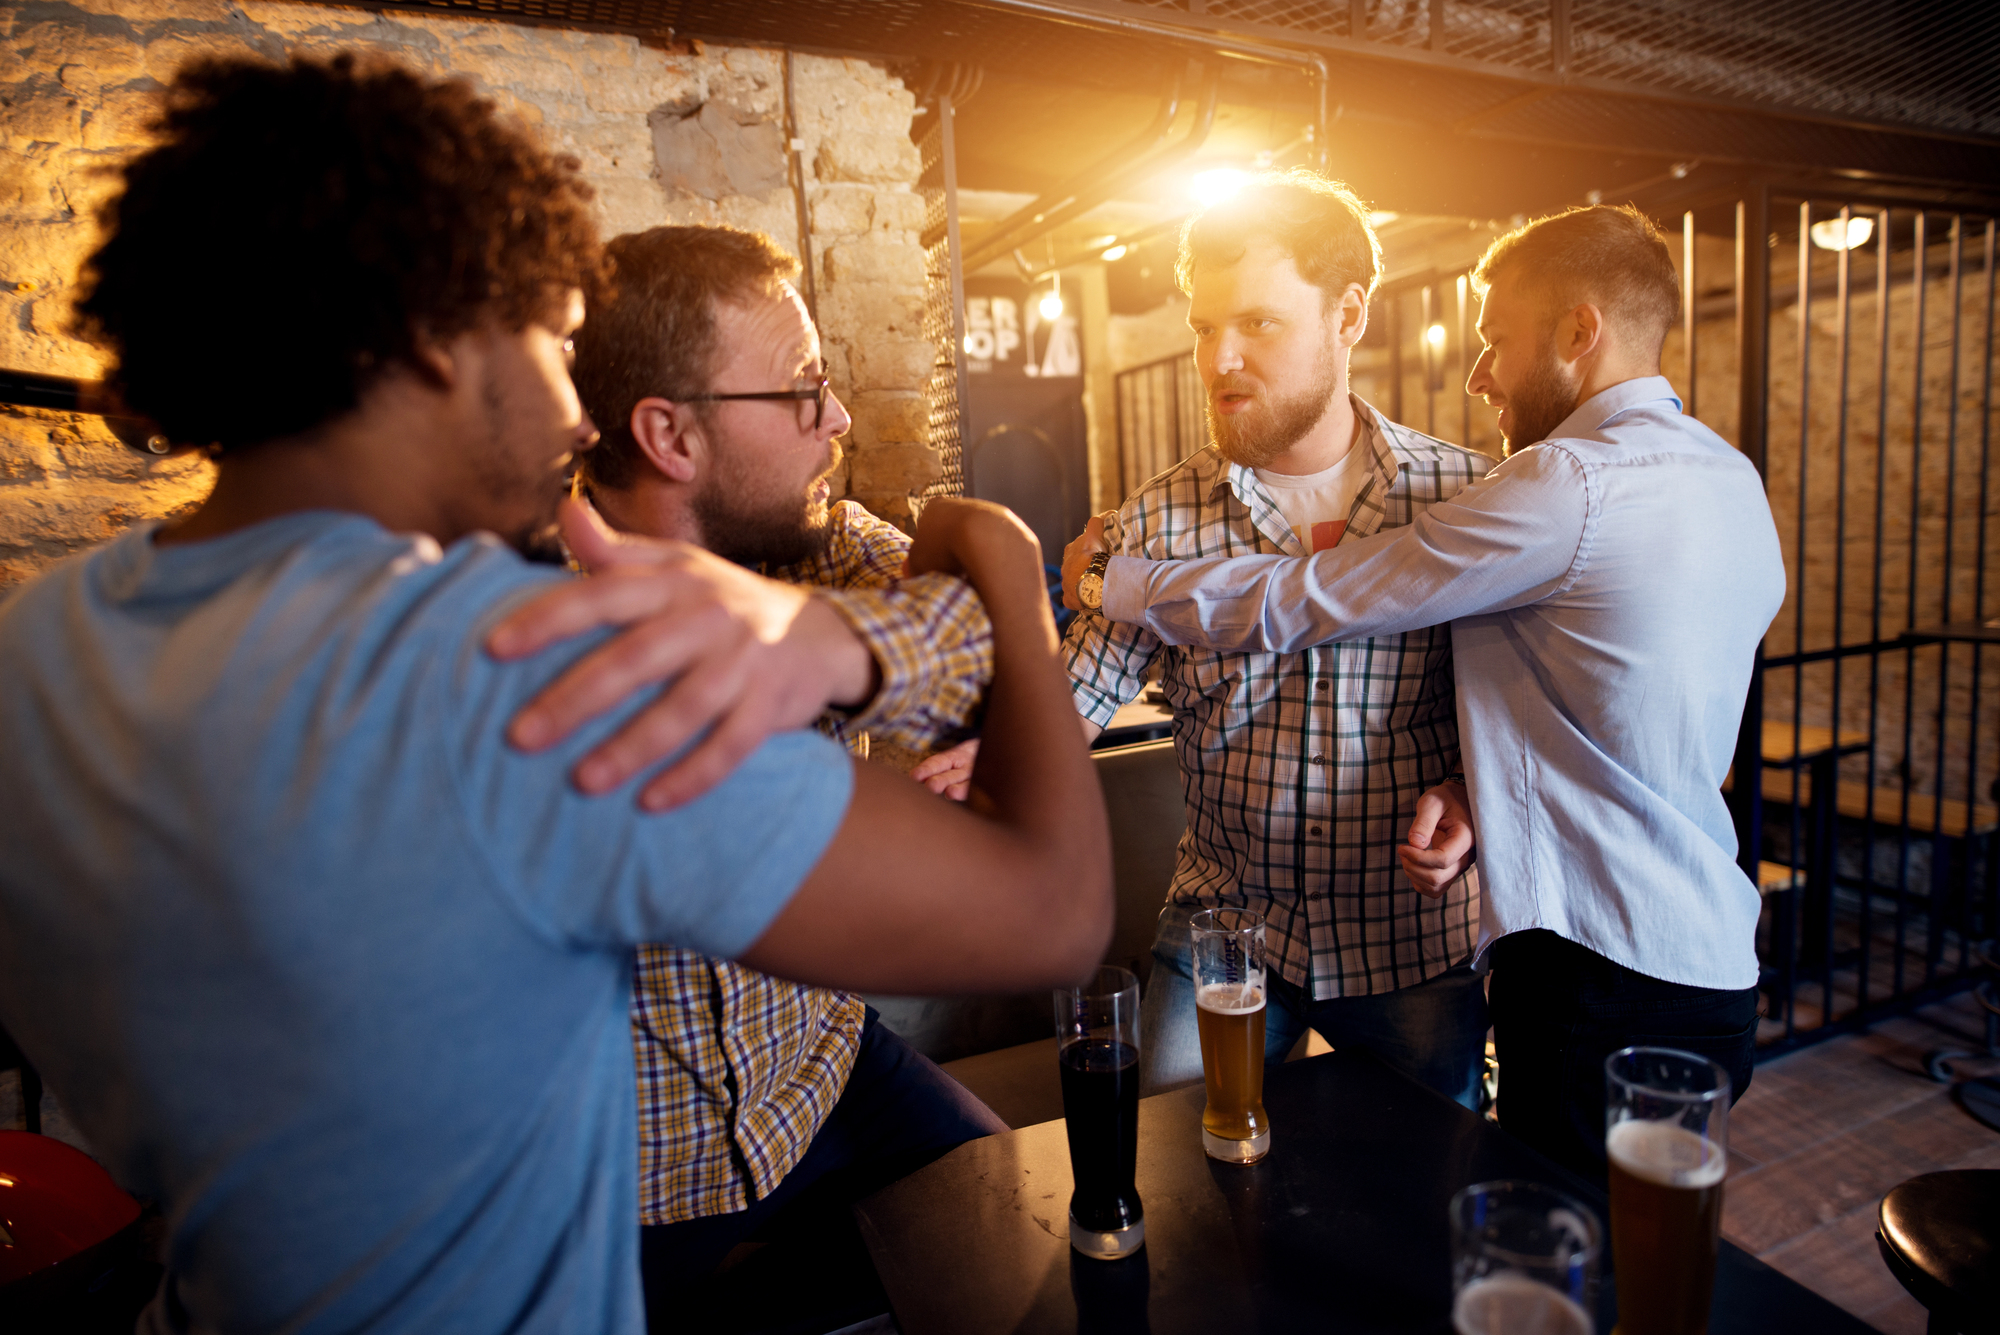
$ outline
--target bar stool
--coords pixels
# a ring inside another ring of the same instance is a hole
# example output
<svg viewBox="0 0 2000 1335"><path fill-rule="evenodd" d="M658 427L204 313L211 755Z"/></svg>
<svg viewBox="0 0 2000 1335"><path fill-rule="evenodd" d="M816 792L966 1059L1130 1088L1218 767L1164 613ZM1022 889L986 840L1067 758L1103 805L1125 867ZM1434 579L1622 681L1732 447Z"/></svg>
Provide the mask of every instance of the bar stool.
<svg viewBox="0 0 2000 1335"><path fill-rule="evenodd" d="M61 1331L68 1335L93 1335L113 1331L129 1332L158 1283L159 1268L143 1259L139 1207L90 1156L64 1143L35 1133L0 1130L0 1331Z"/></svg>
<svg viewBox="0 0 2000 1335"><path fill-rule="evenodd" d="M1921 1175L1898 1185L1886 1195L1879 1210L1878 1247L1890 1271L1929 1314L1928 1335L2000 1335L2000 1170L1956 1170Z"/></svg>

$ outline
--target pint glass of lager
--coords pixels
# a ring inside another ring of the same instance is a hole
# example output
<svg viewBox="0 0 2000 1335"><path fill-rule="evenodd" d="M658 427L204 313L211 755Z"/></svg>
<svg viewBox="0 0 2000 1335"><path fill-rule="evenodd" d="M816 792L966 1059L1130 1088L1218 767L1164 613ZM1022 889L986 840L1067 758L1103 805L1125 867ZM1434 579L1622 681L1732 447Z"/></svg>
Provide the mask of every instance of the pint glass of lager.
<svg viewBox="0 0 2000 1335"><path fill-rule="evenodd" d="M1076 987L1055 990L1054 1003L1062 1096L1074 1184L1069 1224L1072 1247L1087 1257L1110 1260L1128 1256L1142 1247L1145 1235L1142 1205L1135 1184L1140 1039L1138 979L1128 970L1105 965Z"/></svg>
<svg viewBox="0 0 2000 1335"><path fill-rule="evenodd" d="M1731 1085L1727 1072L1707 1058L1674 1049L1635 1047L1616 1052L1606 1060L1607 1121L1612 1251L1618 1297L1619 1335L1705 1335L1708 1325L1722 1204Z"/></svg>
<svg viewBox="0 0 2000 1335"><path fill-rule="evenodd" d="M1266 985L1265 923L1261 914L1241 909L1219 909L1197 912L1191 919L1194 978L1207 1101L1203 1116L1203 1146L1209 1157L1228 1162L1251 1163L1263 1158L1270 1148L1270 1125L1261 1097L1264 1065Z"/></svg>
<svg viewBox="0 0 2000 1335"><path fill-rule="evenodd" d="M1591 1210L1568 1195L1531 1181L1497 1181L1476 1184L1458 1192L1450 1203L1454 1303L1453 1325L1457 1335L1593 1335L1597 1271L1602 1248L1600 1224Z"/></svg>

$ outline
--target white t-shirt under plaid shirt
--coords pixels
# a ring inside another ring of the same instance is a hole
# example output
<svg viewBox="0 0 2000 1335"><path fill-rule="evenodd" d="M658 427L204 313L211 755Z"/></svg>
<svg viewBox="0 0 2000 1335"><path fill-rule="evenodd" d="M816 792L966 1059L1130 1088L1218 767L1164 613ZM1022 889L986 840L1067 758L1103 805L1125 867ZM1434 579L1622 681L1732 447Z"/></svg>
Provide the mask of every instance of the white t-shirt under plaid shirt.
<svg viewBox="0 0 2000 1335"><path fill-rule="evenodd" d="M1157 659L1189 813L1168 898L1177 904L1243 906L1265 913L1272 964L1315 999L1374 995L1419 983L1471 958L1480 923L1476 870L1452 883L1439 901L1414 891L1395 856L1422 793L1459 768L1459 752L1449 625L1315 648L1299 655L1220 653L1162 644L1150 631L1085 613L1071 624L1063 647L1078 711L1100 726L1141 691ZM1107 538L1114 553L1163 559L1254 554L1309 555L1252 470L1227 463L1211 444L1144 486L1124 504ZM1371 461L1340 540L1346 543L1408 522L1490 471L1492 459L1397 426L1354 397L1360 428L1354 447Z"/></svg>

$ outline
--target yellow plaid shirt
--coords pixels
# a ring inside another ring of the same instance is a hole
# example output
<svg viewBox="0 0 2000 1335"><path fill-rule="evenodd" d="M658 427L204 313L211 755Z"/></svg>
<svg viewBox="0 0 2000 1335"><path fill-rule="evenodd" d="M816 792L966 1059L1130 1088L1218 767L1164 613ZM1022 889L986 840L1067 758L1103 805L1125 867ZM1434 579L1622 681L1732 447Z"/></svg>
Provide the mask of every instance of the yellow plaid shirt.
<svg viewBox="0 0 2000 1335"><path fill-rule="evenodd" d="M852 994L780 981L740 966L671 947L649 946L639 949L632 1009L639 1099L641 1223L665 1224L738 1211L769 1193L798 1162L844 1089L857 1051L865 1006ZM967 583L942 574L899 579L909 538L851 501L833 506L833 537L825 553L798 565L769 572L774 578L815 586L873 651L881 671L881 686L862 712L823 720L823 728L863 756L871 733L916 751L958 739L977 712L992 674L991 624Z"/></svg>

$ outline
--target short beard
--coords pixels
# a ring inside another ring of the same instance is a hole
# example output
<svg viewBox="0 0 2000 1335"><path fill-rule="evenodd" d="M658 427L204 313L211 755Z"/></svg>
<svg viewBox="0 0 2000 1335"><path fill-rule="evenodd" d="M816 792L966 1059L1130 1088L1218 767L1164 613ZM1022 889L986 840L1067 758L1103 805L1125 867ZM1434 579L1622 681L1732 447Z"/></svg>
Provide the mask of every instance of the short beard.
<svg viewBox="0 0 2000 1335"><path fill-rule="evenodd" d="M1563 378L1552 338L1544 338L1533 366L1507 402L1513 413L1514 432L1503 436L1503 457L1543 441L1575 410L1577 403L1576 390Z"/></svg>
<svg viewBox="0 0 2000 1335"><path fill-rule="evenodd" d="M732 461L719 465L689 503L707 550L739 565L777 567L793 565L823 553L831 541L830 505L813 500L810 488L803 493L772 498L761 491L762 479L751 476Z"/></svg>
<svg viewBox="0 0 2000 1335"><path fill-rule="evenodd" d="M1341 369L1329 346L1321 375L1300 393L1281 398L1272 393L1268 400L1268 420L1258 425L1241 420L1262 410L1263 404L1254 405L1250 411L1226 418L1216 410L1216 398L1224 393L1254 390L1255 383L1232 373L1218 376L1209 388L1206 404L1209 432L1220 453L1232 463L1251 468L1262 468L1292 448L1324 418L1341 384Z"/></svg>

